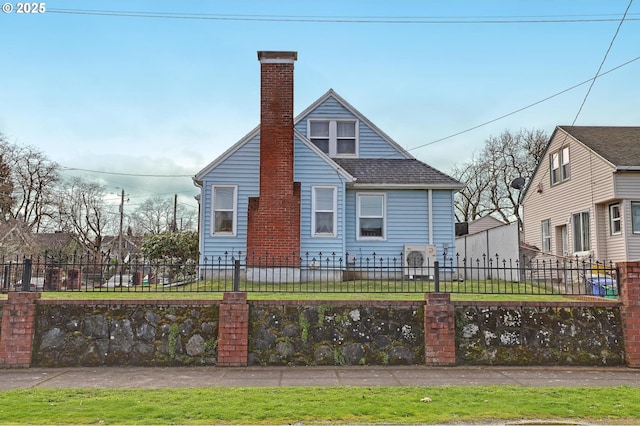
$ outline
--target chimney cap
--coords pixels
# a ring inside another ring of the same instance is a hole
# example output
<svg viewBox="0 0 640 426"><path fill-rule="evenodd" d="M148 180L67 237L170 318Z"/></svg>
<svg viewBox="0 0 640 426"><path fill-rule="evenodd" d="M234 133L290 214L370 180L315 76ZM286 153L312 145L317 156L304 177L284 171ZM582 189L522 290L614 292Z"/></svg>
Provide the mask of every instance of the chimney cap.
<svg viewBox="0 0 640 426"><path fill-rule="evenodd" d="M297 52L293 51L258 51L258 60L262 63L292 63L297 60Z"/></svg>

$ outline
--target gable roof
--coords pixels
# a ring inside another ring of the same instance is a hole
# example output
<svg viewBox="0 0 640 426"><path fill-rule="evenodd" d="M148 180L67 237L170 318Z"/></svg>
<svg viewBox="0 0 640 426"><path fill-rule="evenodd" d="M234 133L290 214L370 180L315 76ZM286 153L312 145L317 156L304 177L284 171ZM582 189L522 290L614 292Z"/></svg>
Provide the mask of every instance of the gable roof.
<svg viewBox="0 0 640 426"><path fill-rule="evenodd" d="M407 158L414 158L412 155L368 119L354 107L332 89L329 89L328 91L314 102L302 112L295 117L294 121L294 125L296 124L328 99L333 98L334 99L355 116L369 127L383 139L395 148L400 153Z"/></svg>
<svg viewBox="0 0 640 426"><path fill-rule="evenodd" d="M351 186L363 188L368 187L403 188L407 187L460 190L464 185L451 177L416 159L394 159L346 158L335 158L334 161L357 180Z"/></svg>
<svg viewBox="0 0 640 426"><path fill-rule="evenodd" d="M527 196L532 183L540 168L547 164L546 160L549 149L558 131L563 132L609 163L619 171L640 171L640 127L600 126L559 126L555 128L539 161L532 175L532 179L527 184L521 195L523 202Z"/></svg>
<svg viewBox="0 0 640 426"><path fill-rule="evenodd" d="M609 162L619 170L627 170L631 169L640 170L640 127L591 126L558 126L558 128L563 130L600 156Z"/></svg>
<svg viewBox="0 0 640 426"><path fill-rule="evenodd" d="M369 127L382 138L396 149L401 154L409 159L415 158L381 130L333 90L334 89L330 89L302 112L295 117L294 122L294 126L320 105L328 99L333 98ZM201 182L208 173L245 145L260 133L260 125L258 125L241 139L197 173L192 179L196 186L201 186ZM308 141L304 135L296 134L304 141Z"/></svg>

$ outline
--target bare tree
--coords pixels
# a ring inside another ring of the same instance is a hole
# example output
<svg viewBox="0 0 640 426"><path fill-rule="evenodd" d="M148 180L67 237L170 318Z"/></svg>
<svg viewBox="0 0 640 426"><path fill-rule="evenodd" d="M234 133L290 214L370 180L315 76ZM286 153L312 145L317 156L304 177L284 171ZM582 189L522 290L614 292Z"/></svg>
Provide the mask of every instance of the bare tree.
<svg viewBox="0 0 640 426"><path fill-rule="evenodd" d="M518 133L514 134L507 130L497 137L490 136L479 155L463 165L453 169L452 175L459 180L466 184L465 188L456 195L456 220L460 222L474 220L488 215L492 215L506 222L514 220L520 221L520 194L524 188L517 189L510 186L516 178L523 178L527 184L531 178L548 142L548 136L542 130L522 130Z"/></svg>
<svg viewBox="0 0 640 426"><path fill-rule="evenodd" d="M184 206L176 202L174 198L164 197L157 197L147 198L136 209L131 216L131 222L135 233L139 235L158 234L180 230L190 230L194 221L193 213L188 211Z"/></svg>
<svg viewBox="0 0 640 426"><path fill-rule="evenodd" d="M105 189L102 184L91 182L85 182L76 177L65 183L61 187L59 201L57 205L61 229L73 233L77 238L79 243L86 249L97 255L101 252L105 235L108 229L113 228L117 220L118 215L114 207L107 204L105 200Z"/></svg>
<svg viewBox="0 0 640 426"><path fill-rule="evenodd" d="M0 154L0 222L5 222L12 218L12 209L15 202L13 195L13 181L11 177L11 170L4 159L4 155Z"/></svg>
<svg viewBox="0 0 640 426"><path fill-rule="evenodd" d="M29 146L21 146L9 143L4 137L0 137L0 156L3 160L5 167L9 170L11 190L13 196L11 202L11 217L23 222L28 229L37 232L52 215L51 207L54 202L55 185L60 181L58 164L50 160L37 148Z"/></svg>

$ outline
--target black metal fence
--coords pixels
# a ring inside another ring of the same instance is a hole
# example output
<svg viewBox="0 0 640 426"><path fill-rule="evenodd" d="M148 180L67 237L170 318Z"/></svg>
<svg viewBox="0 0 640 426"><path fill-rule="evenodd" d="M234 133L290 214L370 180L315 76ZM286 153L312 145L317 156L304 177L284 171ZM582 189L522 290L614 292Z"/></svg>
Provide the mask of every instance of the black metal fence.
<svg viewBox="0 0 640 426"><path fill-rule="evenodd" d="M15 291L136 292L225 292L232 291L255 292L316 293L422 293L433 292L493 294L552 295L592 295L615 299L618 294L618 271L614 264L585 259L530 260L525 262L517 260L485 256L473 259L441 256L441 260L432 262L428 259L405 259L401 252L397 257L365 256L310 254L280 258L226 253L213 258L206 258L202 264L174 260L150 261L141 257L134 257L123 263L108 256L76 256L46 255L39 257L1 259L0 288L3 292Z"/></svg>

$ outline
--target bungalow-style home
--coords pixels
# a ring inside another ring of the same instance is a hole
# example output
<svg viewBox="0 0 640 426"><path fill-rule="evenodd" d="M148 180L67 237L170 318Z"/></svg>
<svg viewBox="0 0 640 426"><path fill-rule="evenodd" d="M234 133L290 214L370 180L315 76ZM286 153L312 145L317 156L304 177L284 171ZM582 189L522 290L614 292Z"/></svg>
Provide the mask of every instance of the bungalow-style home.
<svg viewBox="0 0 640 426"><path fill-rule="evenodd" d="M330 89L295 118L293 103L295 52L259 51L258 55L261 71L261 124L194 176L194 182L200 189L200 260L203 265L226 254L246 258L249 266L258 259L269 259L279 265L298 266L304 259L326 257L352 262L364 257L399 258L407 246L434 256L454 247L454 193L463 187L461 183L424 163L417 160L334 91Z"/></svg>
<svg viewBox="0 0 640 426"><path fill-rule="evenodd" d="M557 126L551 137L544 155L523 194L523 242L538 247L543 255L557 257L584 258L590 256L594 260L605 262L616 262L640 258L640 127Z"/></svg>

